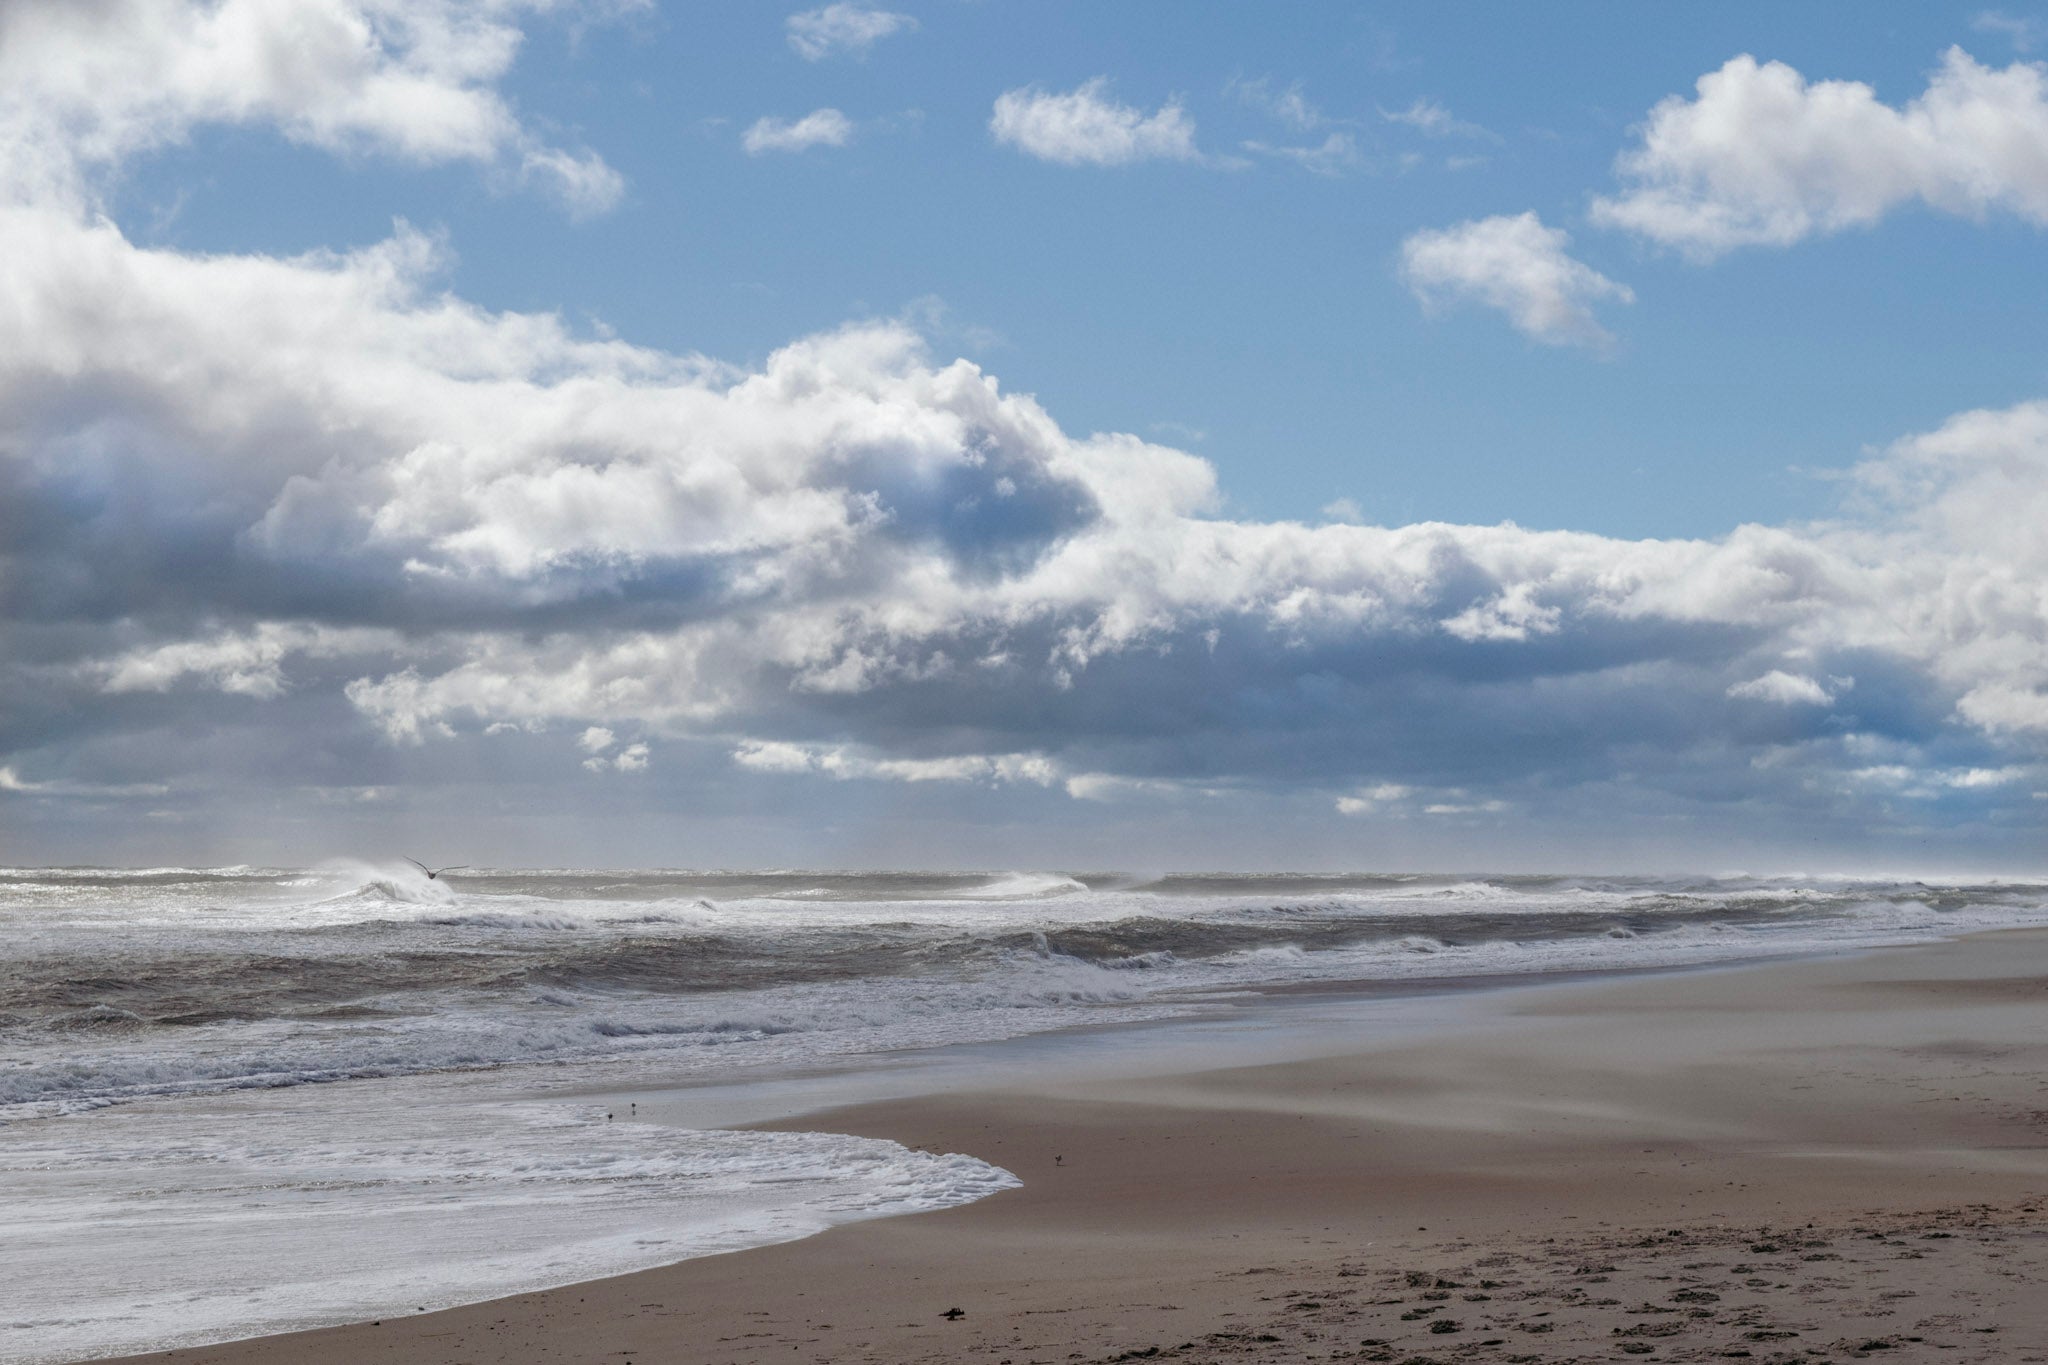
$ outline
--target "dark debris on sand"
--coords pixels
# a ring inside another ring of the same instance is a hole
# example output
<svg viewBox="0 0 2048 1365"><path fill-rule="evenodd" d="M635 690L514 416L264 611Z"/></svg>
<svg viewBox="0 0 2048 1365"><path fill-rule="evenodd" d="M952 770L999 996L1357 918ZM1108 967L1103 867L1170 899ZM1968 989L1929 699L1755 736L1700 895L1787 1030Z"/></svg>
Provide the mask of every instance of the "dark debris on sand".
<svg viewBox="0 0 2048 1365"><path fill-rule="evenodd" d="M1360 1361L1402 1365L1560 1365L1587 1361L1716 1362L1722 1365L1820 1365L1861 1360L1996 1365L2048 1362L2048 1332L2024 1341L2000 1320L2048 1298L2048 1211L2037 1199L2005 1207L1977 1205L1905 1215L1877 1213L1843 1226L1702 1226L1608 1233L1489 1247L1451 1241L1396 1267L1363 1262L1259 1268L1294 1288L1261 1296L1266 1319L1171 1346L1149 1343L1094 1358L1103 1361Z"/></svg>

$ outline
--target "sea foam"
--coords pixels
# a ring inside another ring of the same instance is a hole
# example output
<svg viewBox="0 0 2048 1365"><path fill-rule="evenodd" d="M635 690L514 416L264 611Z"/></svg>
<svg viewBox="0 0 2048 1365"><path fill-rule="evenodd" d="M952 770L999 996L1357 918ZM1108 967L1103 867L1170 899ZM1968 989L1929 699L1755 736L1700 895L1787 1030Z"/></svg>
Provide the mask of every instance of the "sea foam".
<svg viewBox="0 0 2048 1365"><path fill-rule="evenodd" d="M432 1309L807 1236L841 1222L954 1206L1017 1184L1007 1172L968 1157L912 1151L890 1142L830 1134L696 1131L611 1119L592 1105L487 1099L476 1085L412 1082L300 1089L284 1095L120 1109L80 1121L19 1123L0 1130L0 1262L9 1268L0 1308L0 1359L27 1365L178 1346Z"/></svg>

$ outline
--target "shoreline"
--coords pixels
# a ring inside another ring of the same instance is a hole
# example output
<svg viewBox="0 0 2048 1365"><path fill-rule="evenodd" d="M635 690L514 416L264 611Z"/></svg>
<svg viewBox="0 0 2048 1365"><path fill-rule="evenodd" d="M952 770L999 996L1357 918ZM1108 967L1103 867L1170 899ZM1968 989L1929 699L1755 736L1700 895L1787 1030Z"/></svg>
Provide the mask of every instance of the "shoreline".
<svg viewBox="0 0 2048 1365"><path fill-rule="evenodd" d="M1402 1038L1435 1035L1488 1021L1501 1006L1524 996L1654 979L1750 970L1778 964L1826 962L1938 946L1946 939L1814 948L1720 959L1600 968L1534 969L1425 977L1311 979L1152 997L1191 1011L1137 1019L1083 1020L1040 1031L872 1054L856 1066L826 1064L746 1078L713 1076L677 1083L593 1084L545 1092L544 1099L576 1098L641 1105L640 1118L687 1128L834 1131L807 1123L813 1116L947 1093L998 1091L1021 1076L1024 1088L1035 1091L1048 1073L1102 1081L1299 1062L1346 1054L1360 1040L1301 1042L1309 1025L1350 1029L1391 1026ZM1196 1036L1233 1059L1192 1061ZM933 1078L970 1070L994 1076L966 1086ZM2038 932L2024 926L1971 931L1958 939Z"/></svg>
<svg viewBox="0 0 2048 1365"><path fill-rule="evenodd" d="M950 1210L844 1225L805 1239L396 1320L121 1358L192 1361L903 1360L1110 1358L1129 1350L1170 1358L1397 1359L1449 1350L1459 1359L1685 1358L1686 1351L1762 1359L1854 1336L1895 1358L2030 1360L2021 1343L2048 1342L2048 1313L2010 1294L2048 1271L2041 1199L2048 1185L2048 1046L2037 1040L2048 995L2048 931L2028 928L1917 947L1477 994L1476 1025L1448 1034L1336 1040L1338 1055L1206 1071L1071 1081L875 1101L755 1126L868 1135L982 1158L1020 1175L1025 1186ZM1952 1252L1934 1276L1917 1241ZM1787 1245L1796 1232L1798 1259L1746 1248ZM1787 1268L1738 1275L1743 1259ZM1628 1292L1588 1292L1635 1276Z"/></svg>

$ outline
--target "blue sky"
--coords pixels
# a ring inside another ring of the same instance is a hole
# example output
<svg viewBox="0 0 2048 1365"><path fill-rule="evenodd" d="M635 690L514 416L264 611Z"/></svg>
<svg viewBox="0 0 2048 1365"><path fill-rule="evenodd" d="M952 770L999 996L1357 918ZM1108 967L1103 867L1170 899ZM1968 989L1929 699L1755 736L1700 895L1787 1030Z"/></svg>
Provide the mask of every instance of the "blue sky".
<svg viewBox="0 0 2048 1365"><path fill-rule="evenodd" d="M5 276L0 517L0 858L188 861L316 858L420 830L486 860L709 863L2037 867L2048 779L2048 607L2034 517L2048 502L2040 255L2048 216L2048 19L2027 7L917 3L841 5L122 0L83 9L30 0L0 13Z"/></svg>
<svg viewBox="0 0 2048 1365"><path fill-rule="evenodd" d="M1256 517L1307 517L1345 496L1376 520L1501 521L1633 535L1698 535L1825 512L1837 490L1813 476L1962 408L2008 404L2039 392L2048 362L2032 313L2044 300L2035 228L1911 212L1794 252L1742 252L1707 269L1584 222L1588 199L1613 187L1612 161L1650 108L1739 52L1787 62L1810 77L1866 81L1893 103L1912 97L1952 43L2000 66L2014 57L2012 36L1967 6L1290 6L1282 19L1248 5L940 3L860 56L805 61L786 42L784 7L750 3L665 6L600 24L566 15L536 23L505 88L528 116L600 151L629 184L618 210L579 222L542 197L497 193L480 177L306 153L259 129L216 130L133 172L119 203L139 238L197 250L296 251L382 239L394 216L445 231L455 257L447 283L478 303L601 323L638 342L744 362L845 319L942 307L944 341L1051 404L1070 429L1131 431L1186 443L1223 469L1232 506ZM1619 343L1602 360L1536 346L1477 309L1425 317L1394 272L1402 239L1421 228L1528 208L1571 233L1579 257L1638 291L1637 304L1608 310ZM994 143L987 126L992 98L1019 85L1066 89L1106 75L1119 99L1146 109L1180 98L1212 156L1243 156L1243 141L1306 146L1343 131L1359 146L1359 165L1325 176L1265 158L1239 170L1165 161L1104 170L1042 164ZM837 107L859 126L850 146L748 157L740 136L761 115L795 116ZM1272 97L1294 89L1330 123L1291 129L1242 89L1260 81ZM1387 119L1425 102L1471 130L1432 134Z"/></svg>

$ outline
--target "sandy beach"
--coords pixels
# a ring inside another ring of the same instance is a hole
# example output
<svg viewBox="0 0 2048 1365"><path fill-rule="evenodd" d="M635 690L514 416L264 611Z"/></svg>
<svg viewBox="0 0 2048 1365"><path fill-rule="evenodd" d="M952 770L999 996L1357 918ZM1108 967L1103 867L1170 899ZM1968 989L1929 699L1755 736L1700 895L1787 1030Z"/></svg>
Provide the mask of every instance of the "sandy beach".
<svg viewBox="0 0 2048 1365"><path fill-rule="evenodd" d="M958 1209L841 1227L807 1240L435 1313L154 1356L189 1362L597 1362L1225 1360L1526 1361L1617 1359L2048 1361L2048 932L2019 930L1907 950L1487 993L1472 1025L1434 1038L1332 1038L1326 1059L899 1100L811 1114L782 1126L861 1134L981 1157L1017 1173L1024 1186Z"/></svg>

